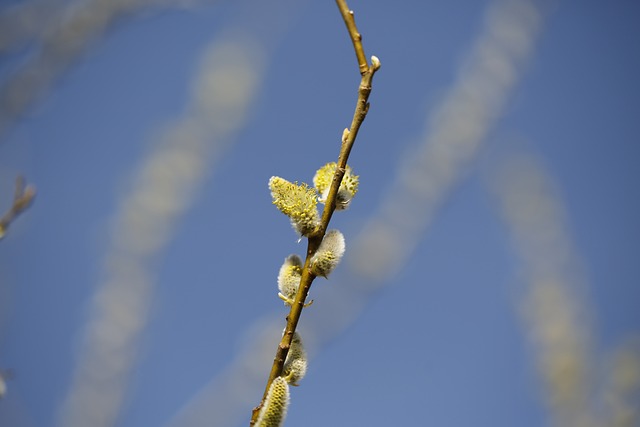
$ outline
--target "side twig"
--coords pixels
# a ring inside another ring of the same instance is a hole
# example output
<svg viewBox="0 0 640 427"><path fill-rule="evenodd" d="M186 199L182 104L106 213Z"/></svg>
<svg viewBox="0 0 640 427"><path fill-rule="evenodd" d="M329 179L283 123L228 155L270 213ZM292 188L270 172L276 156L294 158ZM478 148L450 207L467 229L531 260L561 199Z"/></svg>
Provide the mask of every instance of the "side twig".
<svg viewBox="0 0 640 427"><path fill-rule="evenodd" d="M9 226L15 219L19 215L30 206L36 194L34 185L26 185L24 178L19 175L16 180L16 183L13 203L11 207L0 219L0 240L4 237Z"/></svg>
<svg viewBox="0 0 640 427"><path fill-rule="evenodd" d="M360 127L366 117L369 107L368 99L372 88L372 80L375 73L380 67L380 62L377 57L372 56L370 66L367 62L362 44L362 38L356 27L353 11L349 10L345 0L335 0L346 25L355 50L361 76L356 106L350 129L345 129L342 136L341 147L336 169L322 215L320 226L308 239L307 252L299 288L287 318L287 322L283 336L277 350L261 402L253 411L250 426L255 424L270 387L275 378L281 375L284 363L290 348L293 335L296 329L312 283L316 276L311 272L310 263L324 236L336 206L337 193L345 173L348 158Z"/></svg>

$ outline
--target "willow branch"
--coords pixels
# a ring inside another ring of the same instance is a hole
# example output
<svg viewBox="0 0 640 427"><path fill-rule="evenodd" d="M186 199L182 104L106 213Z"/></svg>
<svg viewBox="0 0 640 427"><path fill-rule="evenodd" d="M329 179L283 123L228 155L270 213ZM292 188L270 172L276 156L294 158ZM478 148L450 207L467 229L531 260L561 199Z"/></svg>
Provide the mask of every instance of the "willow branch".
<svg viewBox="0 0 640 427"><path fill-rule="evenodd" d="M30 185L26 185L23 177L17 176L13 203L11 207L0 219L0 240L4 237L9 226L15 219L19 215L30 206L35 196L35 188Z"/></svg>
<svg viewBox="0 0 640 427"><path fill-rule="evenodd" d="M355 111L352 119L351 128L343 131L339 156L336 169L322 215L319 227L308 239L307 251L301 279L297 294L286 319L287 323L276 353L261 403L253 411L250 426L255 425L260 409L263 404L270 386L274 379L281 375L284 363L290 348L293 335L296 329L312 283L316 277L311 271L310 265L312 257L318 248L326 232L328 225L335 210L337 194L346 170L347 161L361 125L366 117L369 107L368 99L371 91L373 75L380 67L380 62L377 57L372 56L370 66L367 62L362 45L362 38L356 27L353 12L349 10L345 0L335 0L347 27L349 35L353 43L359 66L361 77Z"/></svg>

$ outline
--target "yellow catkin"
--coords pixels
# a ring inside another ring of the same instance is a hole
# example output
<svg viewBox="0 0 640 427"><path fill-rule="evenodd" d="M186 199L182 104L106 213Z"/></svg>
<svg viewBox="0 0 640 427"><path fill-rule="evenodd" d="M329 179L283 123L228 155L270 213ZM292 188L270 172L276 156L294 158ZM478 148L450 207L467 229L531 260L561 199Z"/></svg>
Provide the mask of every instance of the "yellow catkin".
<svg viewBox="0 0 640 427"><path fill-rule="evenodd" d="M351 167L347 165L345 169L345 173L338 191L336 198L336 209L341 210L346 209L357 192L359 183L359 177L353 174ZM326 201L337 165L335 162L330 162L317 171L313 179L314 185L320 196L319 200L322 204Z"/></svg>
<svg viewBox="0 0 640 427"><path fill-rule="evenodd" d="M282 426L286 417L290 397L289 394L289 386L286 380L282 377L277 377L270 386L266 398L258 416L255 426L258 427L278 427Z"/></svg>
<svg viewBox="0 0 640 427"><path fill-rule="evenodd" d="M274 176L269 181L269 186L274 205L283 213L289 217L294 228L300 235L307 236L314 232L319 224L320 220L317 208L318 201L316 191L305 184L292 183L282 178Z"/></svg>

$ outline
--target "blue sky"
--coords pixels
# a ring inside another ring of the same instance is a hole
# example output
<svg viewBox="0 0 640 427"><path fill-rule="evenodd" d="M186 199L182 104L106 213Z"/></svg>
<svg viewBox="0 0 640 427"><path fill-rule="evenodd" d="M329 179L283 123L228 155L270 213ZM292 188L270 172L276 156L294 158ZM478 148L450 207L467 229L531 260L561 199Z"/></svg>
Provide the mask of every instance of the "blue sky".
<svg viewBox="0 0 640 427"><path fill-rule="evenodd" d="M360 190L348 211L335 214L331 225L345 234L348 255L328 281L316 280L310 293L316 303L303 313L300 328L312 354L307 377L293 391L287 426L364 425L530 426L551 425L558 414L549 407L550 387L539 371L551 350L534 337L546 318L552 331L565 331L553 307L533 320L525 314L535 286L555 278L568 297L568 325L576 327L576 358L587 361L588 378L580 390L599 409L615 353L639 333L640 197L637 190L640 123L639 5L632 1L523 1L351 2L367 54L379 56L383 66L374 80L370 111L348 162L360 176ZM70 425L88 415L70 401L74 390L93 390L90 379L114 400L96 426L247 425L251 407L259 401L277 343L272 334L284 326L285 309L277 296L276 275L285 256L305 251L285 217L272 206L266 182L273 175L310 183L316 168L337 159L341 130L351 122L359 77L353 49L334 3L279 1L268 7L250 0L179 3L160 1L133 9L105 27L69 64L52 55L53 82L16 120L8 120L6 89L12 77L47 49L41 43L75 13L60 2L43 22L52 29L0 54L0 112L4 126L0 138L0 211L9 208L15 176L22 173L39 189L34 205L14 223L0 245L0 366L16 372L0 405L0 425L20 427ZM390 240L366 240L375 224L392 231ZM403 181L402 175L421 165L420 152L430 168ZM0 15L26 7L31 2L6 2ZM111 337L108 354L90 348ZM544 226L526 228L528 212ZM506 33L496 31L506 13ZM114 297L113 310L98 308ZM130 334L118 346L118 331ZM530 204L539 209L505 210ZM215 84L216 71L229 80ZM82 366L96 370L85 379ZM189 161L166 156L183 153ZM264 353L255 349L266 340Z"/></svg>

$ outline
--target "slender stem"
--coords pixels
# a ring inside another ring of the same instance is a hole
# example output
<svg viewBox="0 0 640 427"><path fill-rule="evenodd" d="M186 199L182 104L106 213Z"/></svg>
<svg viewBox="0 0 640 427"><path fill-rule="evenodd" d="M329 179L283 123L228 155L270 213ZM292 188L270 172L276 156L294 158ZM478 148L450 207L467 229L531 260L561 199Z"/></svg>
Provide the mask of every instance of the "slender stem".
<svg viewBox="0 0 640 427"><path fill-rule="evenodd" d="M362 43L362 35L359 33L355 23L354 12L350 10L345 0L336 0L336 2L347 28L354 47L361 75L363 75L367 72L369 68Z"/></svg>
<svg viewBox="0 0 640 427"><path fill-rule="evenodd" d="M257 420L260 409L263 404L270 386L274 379L281 375L284 363L288 353L293 335L296 329L312 283L316 276L311 272L310 261L322 241L336 206L337 193L346 170L347 161L356 138L358 131L366 116L369 108L368 98L371 91L372 77L380 67L380 62L376 57L372 57L371 67L367 62L361 42L362 38L356 27L354 17L344 0L335 0L346 25L357 56L361 77L356 106L350 129L345 129L342 136L341 147L336 169L322 215L320 224L315 233L308 238L307 252L299 288L287 318L287 322L283 336L279 343L261 403L253 411L250 425L253 426Z"/></svg>
<svg viewBox="0 0 640 427"><path fill-rule="evenodd" d="M35 189L32 185L27 186L23 177L17 176L13 203L11 207L0 219L0 239L3 238L9 225L14 221L16 217L29 207L35 196Z"/></svg>

